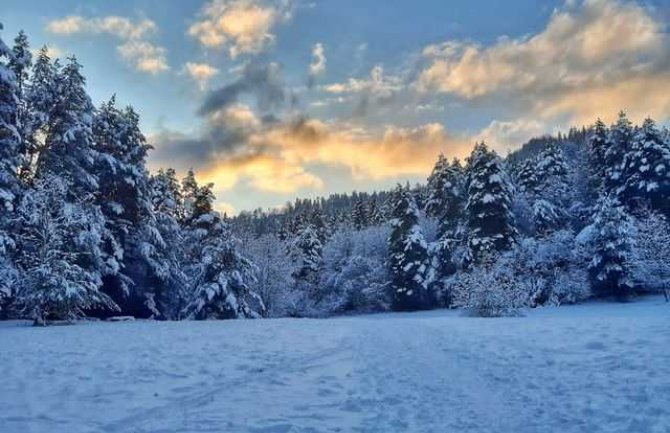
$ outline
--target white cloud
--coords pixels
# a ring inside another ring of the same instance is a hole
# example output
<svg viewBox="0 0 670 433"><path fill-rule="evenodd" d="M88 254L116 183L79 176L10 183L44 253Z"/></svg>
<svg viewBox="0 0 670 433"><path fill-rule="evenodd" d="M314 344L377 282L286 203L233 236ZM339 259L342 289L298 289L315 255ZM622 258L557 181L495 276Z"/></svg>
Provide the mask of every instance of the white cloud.
<svg viewBox="0 0 670 433"><path fill-rule="evenodd" d="M320 87L324 92L335 94L347 94L367 92L382 97L388 97L394 92L402 89L403 85L401 77L385 75L383 67L380 64L372 68L369 77L360 79L354 78L349 78L346 82L328 84Z"/></svg>
<svg viewBox="0 0 670 433"><path fill-rule="evenodd" d="M324 47L322 43L315 43L312 49L312 54L313 58L310 64L309 69L309 74L314 77L320 75L326 71L326 63L327 61L325 55Z"/></svg>
<svg viewBox="0 0 670 433"><path fill-rule="evenodd" d="M121 56L134 66L139 71L146 72L154 75L169 69L167 62L165 48L157 46L145 41L131 40L117 47L117 49Z"/></svg>
<svg viewBox="0 0 670 433"><path fill-rule="evenodd" d="M206 47L211 48L221 48L227 46L230 56L234 58L241 54L256 54L262 51L274 41L275 37L272 31L276 24L290 18L292 8L288 2L278 2L273 5L266 4L258 0L213 0L201 11L201 19L190 26L188 33Z"/></svg>
<svg viewBox="0 0 670 433"><path fill-rule="evenodd" d="M494 120L475 137L475 141L484 141L498 152L504 156L508 152L518 148L532 138L549 132L546 125L540 121L529 119L518 119L513 121L502 121Z"/></svg>
<svg viewBox="0 0 670 433"><path fill-rule="evenodd" d="M117 16L111 16L91 18L85 18L81 16L72 15L59 20L53 20L47 24L47 30L52 33L62 35L72 35L78 33L105 33L110 34L122 39L141 39L156 32L157 26L152 20L145 19L135 22L128 18Z"/></svg>
<svg viewBox="0 0 670 433"><path fill-rule="evenodd" d="M220 73L219 69L216 68L208 64L204 63L187 62L184 66L184 71L194 80L199 83L200 87L204 88L209 80Z"/></svg>
<svg viewBox="0 0 670 433"><path fill-rule="evenodd" d="M56 35L71 36L77 34L109 34L123 42L116 49L123 59L133 66L136 70L154 75L169 69L166 55L168 50L150 42L146 39L158 30L156 23L148 19L134 21L125 17L113 16L86 18L75 14L61 19L53 20L47 24L47 30Z"/></svg>
<svg viewBox="0 0 670 433"><path fill-rule="evenodd" d="M427 47L423 51L424 58L428 63L418 79L417 88L424 91L436 91L470 99L499 95L518 101L525 101L528 108L542 116L557 117L563 116L574 122L592 122L584 117L597 115L604 110L615 112L632 104L634 110L660 116L668 115L667 108L670 104L670 94L658 95L660 88L670 87L670 40L665 23L654 15L652 11L636 3L617 0L583 0L566 2L565 6L555 11L542 31L532 36L518 39L501 38L493 45L486 47L467 42L453 41ZM623 105L609 107L605 105L606 101ZM641 93L632 96L629 90L634 88ZM653 87L643 83L654 83Z"/></svg>

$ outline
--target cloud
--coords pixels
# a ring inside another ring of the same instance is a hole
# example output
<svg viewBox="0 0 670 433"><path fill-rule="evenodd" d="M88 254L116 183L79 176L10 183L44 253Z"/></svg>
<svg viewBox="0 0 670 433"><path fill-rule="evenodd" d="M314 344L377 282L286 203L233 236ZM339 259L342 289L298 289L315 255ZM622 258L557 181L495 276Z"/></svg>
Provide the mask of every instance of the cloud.
<svg viewBox="0 0 670 433"><path fill-rule="evenodd" d="M213 0L202 9L200 20L191 25L188 32L190 36L194 37L204 46L210 48L219 48L228 47L229 55L234 58L241 54L258 54L274 41L275 37L272 31L276 24L289 19L291 14L291 5L287 2L276 2L272 5L266 4L258 0Z"/></svg>
<svg viewBox="0 0 670 433"><path fill-rule="evenodd" d="M72 36L76 34L109 34L123 42L117 46L117 50L121 57L133 66L136 70L154 75L169 69L167 61L167 50L163 47L159 46L147 41L147 38L157 32L158 27L152 20L146 19L135 21L125 17L113 16L87 18L75 15L71 15L62 19L53 20L48 23L46 29L51 33L64 36Z"/></svg>
<svg viewBox="0 0 670 433"><path fill-rule="evenodd" d="M157 31L157 25L149 19L145 19L135 22L125 17L115 16L99 17L87 19L81 16L72 15L62 19L50 21L47 25L47 30L53 34L64 35L72 35L78 33L105 33L110 34L122 39L142 39Z"/></svg>
<svg viewBox="0 0 670 433"><path fill-rule="evenodd" d="M312 61L309 66L309 83L310 87L313 86L316 77L322 74L326 71L326 64L327 62L325 54L324 45L321 43L315 43L312 48Z"/></svg>
<svg viewBox="0 0 670 433"><path fill-rule="evenodd" d="M137 40L131 40L117 47L119 54L139 71L149 73L155 75L169 69L166 57L166 49L155 45L149 42Z"/></svg>
<svg viewBox="0 0 670 433"><path fill-rule="evenodd" d="M538 111L542 117L563 116L574 122L590 122L605 109L604 101L620 104L607 110L615 112L631 103L647 114L667 115L670 95L658 95L658 89L670 86L670 41L665 24L654 16L652 11L638 4L612 0L585 0L581 1L568 1L564 7L555 11L543 31L531 36L517 39L501 38L494 44L486 47L464 41L451 41L426 47L422 53L427 64L417 79L417 88L423 92L434 91L455 95L466 100L500 96L525 102L529 112ZM655 83L655 88L644 83Z"/></svg>
<svg viewBox="0 0 670 433"><path fill-rule="evenodd" d="M282 105L285 100L285 92L280 76L280 67L275 63L264 64L248 63L244 67L239 78L233 82L212 91L206 96L199 110L199 114L205 116L227 107L236 102L241 95L248 94L255 97L258 108L263 111L269 111Z"/></svg>
<svg viewBox="0 0 670 433"><path fill-rule="evenodd" d="M382 65L376 65L371 70L368 77L364 78L349 78L346 82L333 83L321 86L320 89L324 92L337 95L348 95L355 98L354 117L362 117L366 115L371 107L379 107L388 105L396 97L398 93L406 89L406 86L403 79L398 76L386 74Z"/></svg>
<svg viewBox="0 0 670 433"><path fill-rule="evenodd" d="M499 153L504 156L507 152L517 149L518 147L532 138L548 133L547 127L544 123L537 120L527 119L523 118L512 121L504 121L494 120L476 136L475 141L484 141Z"/></svg>
<svg viewBox="0 0 670 433"><path fill-rule="evenodd" d="M235 105L208 117L208 128L196 139L178 135L163 134L149 138L156 148L157 162L181 161L184 169L196 162L203 179L216 183L218 189L228 190L243 182L258 190L288 194L303 189L323 189L324 183L315 167L331 167L348 169L354 178L360 181L389 179L412 175L423 175L429 171L437 155L442 152L461 157L467 154L471 146L470 138L448 134L441 124L425 124L410 129L390 125L375 133L363 127L342 123L329 124L318 120L296 117L282 122L266 123L255 116L247 106Z"/></svg>
<svg viewBox="0 0 670 433"><path fill-rule="evenodd" d="M212 78L220 73L218 69L208 64L204 63L187 62L184 66L184 72L192 79L198 83L201 89L205 88L207 84Z"/></svg>

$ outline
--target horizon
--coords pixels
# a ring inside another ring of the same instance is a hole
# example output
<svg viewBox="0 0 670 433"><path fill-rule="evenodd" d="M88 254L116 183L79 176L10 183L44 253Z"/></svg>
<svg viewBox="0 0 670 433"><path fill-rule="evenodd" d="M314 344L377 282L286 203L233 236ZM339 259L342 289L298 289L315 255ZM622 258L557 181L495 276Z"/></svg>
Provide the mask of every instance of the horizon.
<svg viewBox="0 0 670 433"><path fill-rule="evenodd" d="M540 8L526 0L500 5L488 0L466 5L425 0L408 4L399 1L381 11L374 1L361 2L229 0L201 1L190 5L167 1L160 9L152 0L93 5L76 0L26 3L9 0L2 38L9 42L23 28L29 36L32 50L46 44L54 58L74 54L84 66L88 89L96 106L116 93L118 102L135 106L141 117L143 131L154 148L148 159L150 170L173 166L181 175L191 167L202 182L214 182L218 209L234 215L246 210L278 208L298 198L312 198L353 191L368 192L384 190L399 182L424 182L439 154L463 159L477 141L484 140L503 157L532 138L591 124L599 117L610 124L622 108L636 124L649 115L666 126L670 118L670 95L658 89L670 88L670 6L663 1L546 1ZM38 20L34 13L36 3L41 5Z"/></svg>

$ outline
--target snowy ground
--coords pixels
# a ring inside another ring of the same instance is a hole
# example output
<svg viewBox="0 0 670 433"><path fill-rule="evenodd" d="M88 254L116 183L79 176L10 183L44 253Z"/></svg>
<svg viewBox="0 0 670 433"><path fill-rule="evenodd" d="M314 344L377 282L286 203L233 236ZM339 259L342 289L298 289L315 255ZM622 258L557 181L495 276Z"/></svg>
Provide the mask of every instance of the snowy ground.
<svg viewBox="0 0 670 433"><path fill-rule="evenodd" d="M657 297L630 304L598 304L531 311L522 319L468 319L455 312L392 314L323 320L280 320L162 323L158 322L92 323L42 329L0 323L0 433L153 432L516 432L670 432L670 307Z"/></svg>

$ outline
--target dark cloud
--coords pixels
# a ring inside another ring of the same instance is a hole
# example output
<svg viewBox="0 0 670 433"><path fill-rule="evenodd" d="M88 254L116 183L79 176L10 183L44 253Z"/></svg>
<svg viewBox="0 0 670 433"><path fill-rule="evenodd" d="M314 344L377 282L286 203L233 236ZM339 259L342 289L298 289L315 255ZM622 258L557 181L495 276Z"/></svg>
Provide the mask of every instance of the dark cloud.
<svg viewBox="0 0 670 433"><path fill-rule="evenodd" d="M281 108L285 101L285 91L280 75L280 68L274 63L265 64L249 63L244 68L242 74L239 79L218 89L211 91L205 98L198 112L202 116L206 116L219 110L224 109L237 102L241 95L248 94L256 98L257 108L262 111L269 111Z"/></svg>

